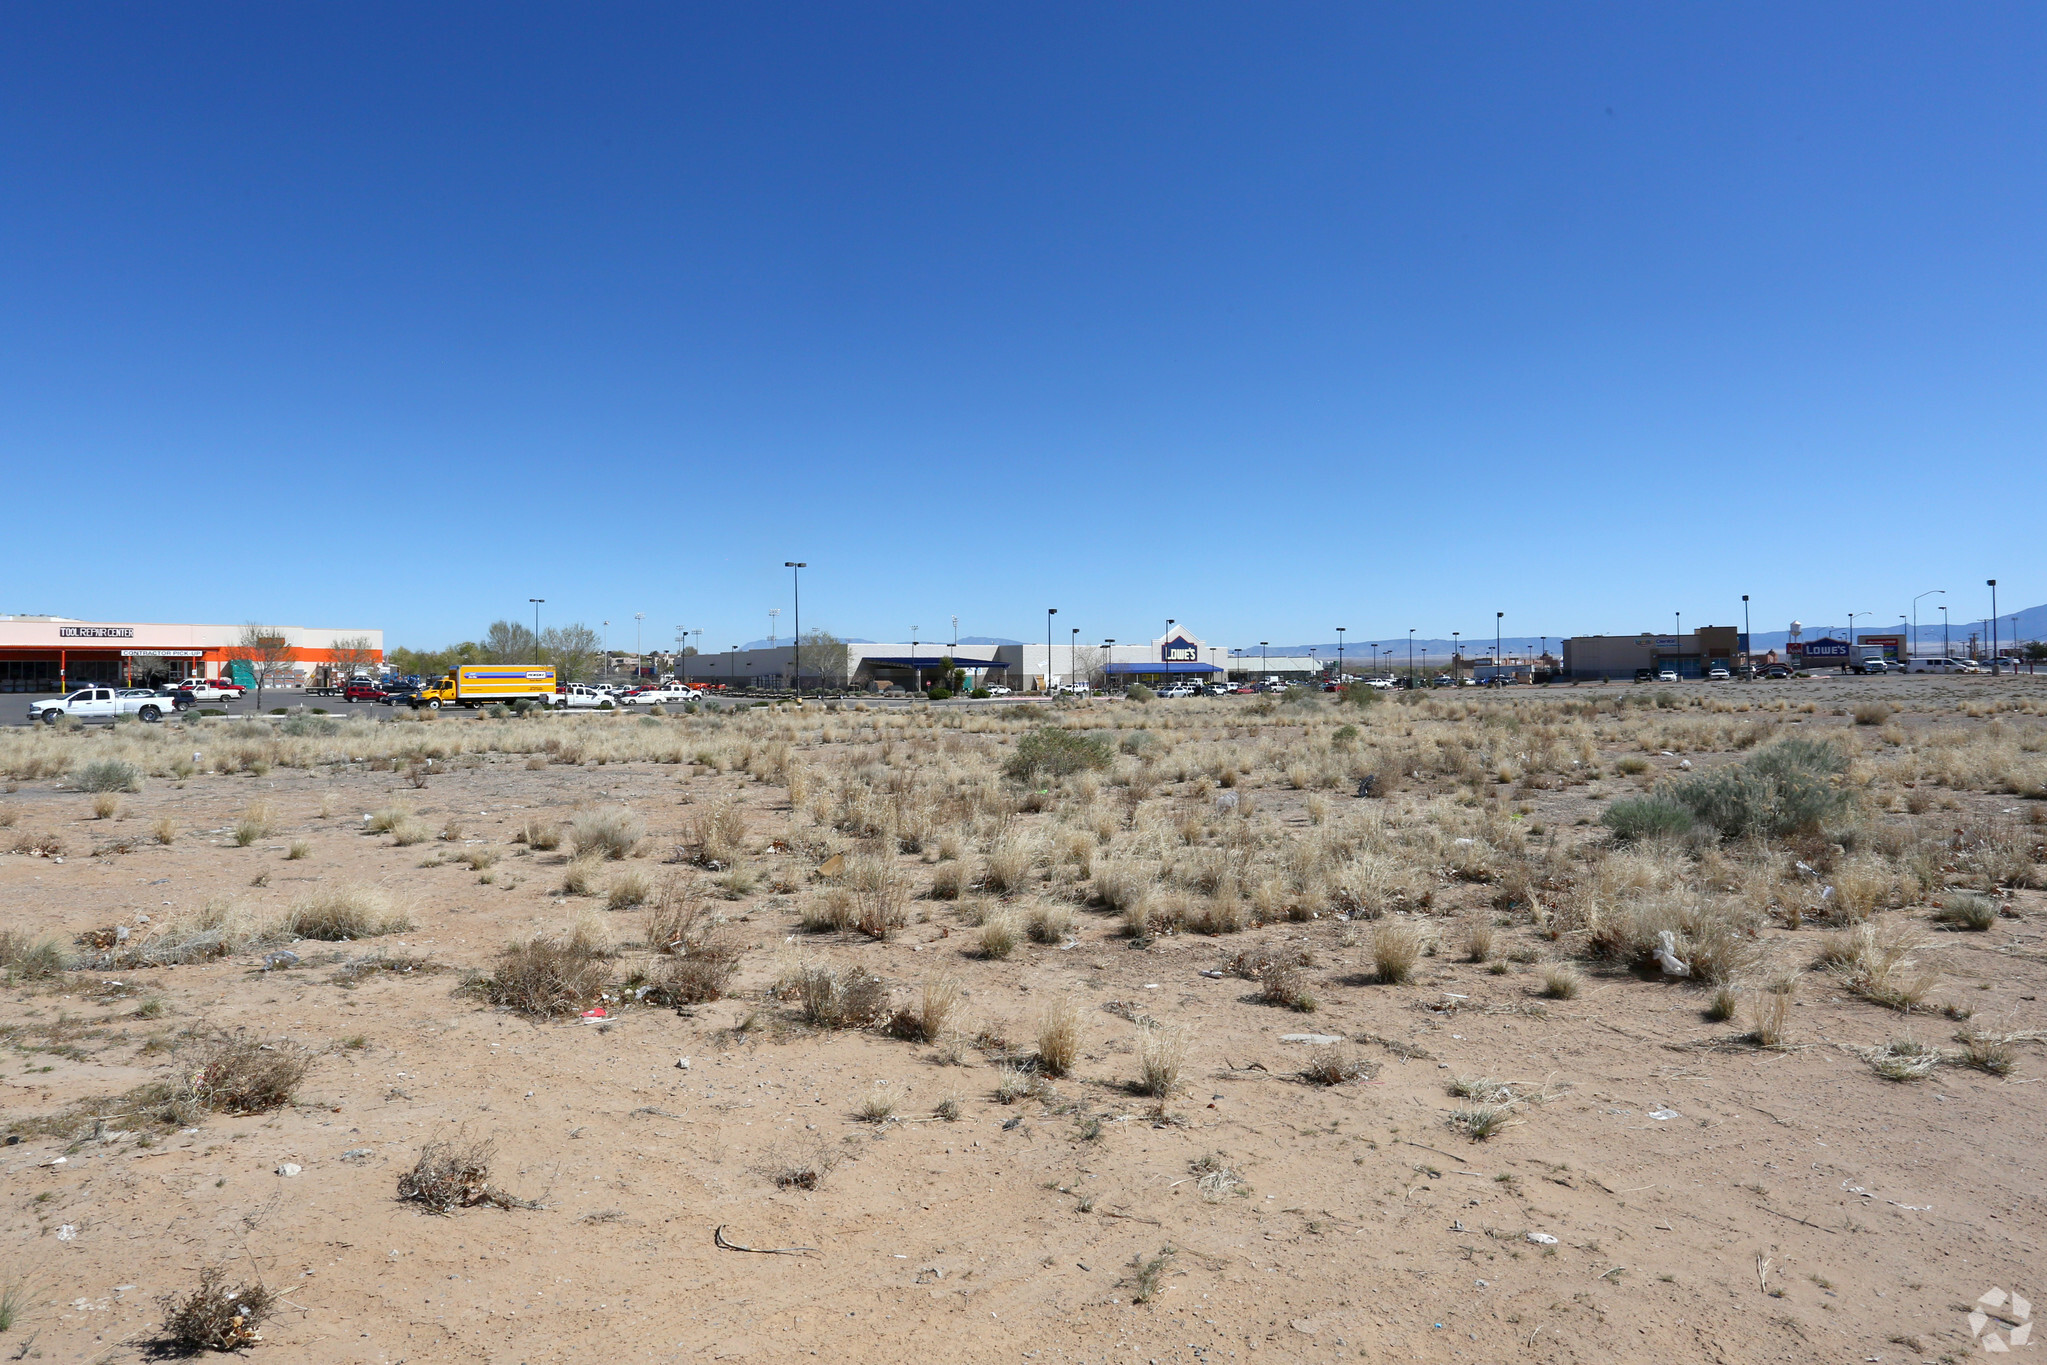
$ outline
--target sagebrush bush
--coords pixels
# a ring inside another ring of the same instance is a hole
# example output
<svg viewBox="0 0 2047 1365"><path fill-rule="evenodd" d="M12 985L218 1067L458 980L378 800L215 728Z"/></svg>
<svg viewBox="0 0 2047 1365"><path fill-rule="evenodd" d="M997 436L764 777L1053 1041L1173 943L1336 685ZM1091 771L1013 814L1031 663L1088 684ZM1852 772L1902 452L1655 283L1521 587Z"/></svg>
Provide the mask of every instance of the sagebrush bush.
<svg viewBox="0 0 2047 1365"><path fill-rule="evenodd" d="M284 924L299 938L330 941L350 940L407 931L413 923L404 913L393 910L385 893L373 887L356 885L324 888L299 898L288 913Z"/></svg>
<svg viewBox="0 0 2047 1365"><path fill-rule="evenodd" d="M1654 793L1648 795L1617 799L1610 804L1601 817L1601 823L1619 839L1629 841L1679 836L1689 831L1693 824L1692 812L1686 805L1667 793Z"/></svg>
<svg viewBox="0 0 2047 1365"><path fill-rule="evenodd" d="M638 816L626 809L585 811L572 820L568 836L572 850L577 856L598 855L611 860L623 859L631 855L645 836L645 826Z"/></svg>
<svg viewBox="0 0 2047 1365"><path fill-rule="evenodd" d="M575 1014L604 990L611 972L600 948L580 937L562 938L541 937L506 948L490 975L475 983L475 988L490 1002L533 1017L558 1017Z"/></svg>
<svg viewBox="0 0 2047 1365"><path fill-rule="evenodd" d="M1054 777L1063 777L1086 770L1106 768L1111 764L1113 756L1109 744L1102 739L1077 733L1061 727L1047 726L1039 729L1019 740L1014 753L1005 766L1005 771L1013 778L1026 781L1041 774Z"/></svg>
<svg viewBox="0 0 2047 1365"><path fill-rule="evenodd" d="M81 791L91 793L114 792L140 792L144 773L134 764L116 759L104 759L82 765L73 776L72 785Z"/></svg>

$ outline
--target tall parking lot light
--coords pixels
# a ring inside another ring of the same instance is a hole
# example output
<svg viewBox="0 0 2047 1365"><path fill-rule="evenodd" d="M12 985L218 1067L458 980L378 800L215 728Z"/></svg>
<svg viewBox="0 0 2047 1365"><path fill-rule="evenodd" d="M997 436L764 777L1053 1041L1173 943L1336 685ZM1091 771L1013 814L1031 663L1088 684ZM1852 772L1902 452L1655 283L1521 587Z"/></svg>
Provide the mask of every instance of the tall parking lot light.
<svg viewBox="0 0 2047 1365"><path fill-rule="evenodd" d="M541 663L540 645L540 616L539 607L546 599L532 598L528 601L535 606L535 626L534 630L535 648L535 664Z"/></svg>
<svg viewBox="0 0 2047 1365"><path fill-rule="evenodd" d="M1994 674L1999 670L1998 653L1999 638L1998 634L1997 579L1986 579L1986 584L1991 590L1993 611L1990 620L1992 670Z"/></svg>
<svg viewBox="0 0 2047 1365"><path fill-rule="evenodd" d="M1917 655L1916 635L1917 621L1916 614L1918 601L1926 595L1945 595L1945 590L1928 590L1915 596L1912 600L1911 651L1913 655Z"/></svg>
<svg viewBox="0 0 2047 1365"><path fill-rule="evenodd" d="M785 567L792 568L792 592L794 615L792 642L792 667L795 684L795 694L798 701L802 698L800 663L800 570L807 566L807 562L785 561Z"/></svg>

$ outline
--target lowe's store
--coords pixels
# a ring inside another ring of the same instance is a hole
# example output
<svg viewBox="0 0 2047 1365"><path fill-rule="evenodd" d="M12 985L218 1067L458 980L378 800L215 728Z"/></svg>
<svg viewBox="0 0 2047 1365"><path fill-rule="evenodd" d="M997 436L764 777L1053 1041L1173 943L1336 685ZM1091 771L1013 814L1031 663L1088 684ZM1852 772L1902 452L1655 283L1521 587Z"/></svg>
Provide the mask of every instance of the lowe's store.
<svg viewBox="0 0 2047 1365"><path fill-rule="evenodd" d="M373 670L383 659L382 631L299 627L89 622L52 616L0 615L0 693L55 694L83 685L134 686L174 685L187 679L225 676L252 686L256 669L263 670L267 688L313 685L328 677Z"/></svg>

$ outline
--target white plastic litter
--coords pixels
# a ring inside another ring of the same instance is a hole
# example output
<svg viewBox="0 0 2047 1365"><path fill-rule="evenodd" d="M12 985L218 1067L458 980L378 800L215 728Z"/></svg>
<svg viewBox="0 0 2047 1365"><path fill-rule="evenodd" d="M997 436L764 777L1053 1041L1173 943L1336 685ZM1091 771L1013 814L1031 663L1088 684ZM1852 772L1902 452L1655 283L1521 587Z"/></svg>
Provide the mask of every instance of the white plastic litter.
<svg viewBox="0 0 2047 1365"><path fill-rule="evenodd" d="M1342 1036L1308 1033L1281 1035L1281 1042L1324 1046L1337 1044L1343 1041Z"/></svg>
<svg viewBox="0 0 2047 1365"><path fill-rule="evenodd" d="M1237 810L1239 802L1238 794L1234 791L1225 791L1217 795L1215 802L1216 814L1221 815Z"/></svg>
<svg viewBox="0 0 2047 1365"><path fill-rule="evenodd" d="M1690 966L1675 956L1675 936L1673 931L1665 930L1660 932L1660 947L1655 953L1663 972L1667 975L1675 977L1690 977L1691 971Z"/></svg>
<svg viewBox="0 0 2047 1365"><path fill-rule="evenodd" d="M1558 1245L1558 1238L1549 1234L1537 1232L1531 1232L1526 1235L1526 1240L1532 1243L1540 1245Z"/></svg>
<svg viewBox="0 0 2047 1365"><path fill-rule="evenodd" d="M1225 977L1226 973L1218 969L1210 969L1208 970L1202 970L1199 974L1204 977L1212 979L1221 979Z"/></svg>
<svg viewBox="0 0 2047 1365"><path fill-rule="evenodd" d="M1648 1115L1652 1120L1661 1121L1666 1121L1682 1116L1676 1111L1666 1107L1650 1111Z"/></svg>
<svg viewBox="0 0 2047 1365"><path fill-rule="evenodd" d="M77 1226L72 1224L63 1224L56 1233L58 1240L69 1242L77 1237Z"/></svg>

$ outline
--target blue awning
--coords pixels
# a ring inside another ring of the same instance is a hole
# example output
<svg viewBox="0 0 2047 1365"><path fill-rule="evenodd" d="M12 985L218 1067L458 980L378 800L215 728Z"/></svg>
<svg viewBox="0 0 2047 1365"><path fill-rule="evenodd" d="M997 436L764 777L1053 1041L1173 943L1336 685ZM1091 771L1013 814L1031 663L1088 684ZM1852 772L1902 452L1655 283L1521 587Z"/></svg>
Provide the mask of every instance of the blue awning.
<svg viewBox="0 0 2047 1365"><path fill-rule="evenodd" d="M1154 675L1210 673L1219 673L1225 671L1221 666L1191 661L1160 661L1135 663L1110 663L1104 666L1104 672L1113 675Z"/></svg>

